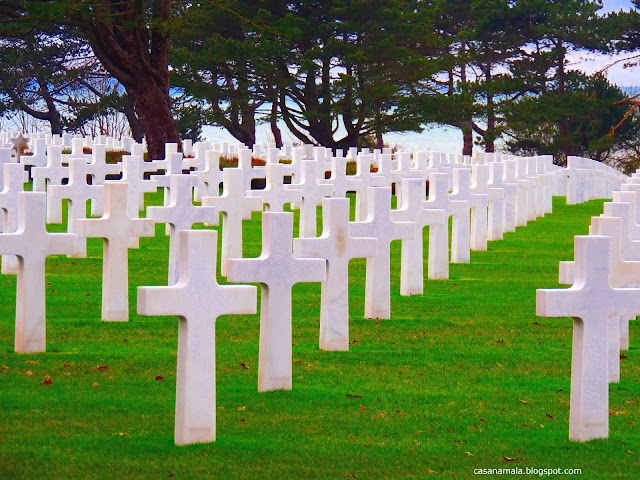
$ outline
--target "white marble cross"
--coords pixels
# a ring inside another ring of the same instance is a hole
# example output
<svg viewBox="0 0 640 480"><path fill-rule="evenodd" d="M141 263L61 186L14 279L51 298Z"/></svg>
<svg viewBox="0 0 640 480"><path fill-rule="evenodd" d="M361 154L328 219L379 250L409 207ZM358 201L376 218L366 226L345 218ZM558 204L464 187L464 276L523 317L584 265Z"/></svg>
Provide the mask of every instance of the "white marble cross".
<svg viewBox="0 0 640 480"><path fill-rule="evenodd" d="M470 201L471 215L470 248L477 251L487 251L488 229L489 179L489 167L485 165L472 165L472 177Z"/></svg>
<svg viewBox="0 0 640 480"><path fill-rule="evenodd" d="M536 315L547 317L574 317L573 339L569 439L579 441L586 441L597 438L606 438L608 434L609 409L608 392L608 331L609 323L623 315L635 315L640 313L640 289L626 289L612 288L609 283L611 238L604 236L575 236L575 282L569 289L537 290L536 303Z"/></svg>
<svg viewBox="0 0 640 480"><path fill-rule="evenodd" d="M504 185L504 163L498 162L489 162L489 194L488 217L488 225L487 240L502 240L505 228L505 221L504 217L505 209L505 199L506 197Z"/></svg>
<svg viewBox="0 0 640 480"><path fill-rule="evenodd" d="M42 167L46 166L47 162L47 146L45 138L34 138L33 141L33 151L32 155L18 155L19 159L18 161L24 165L29 166L38 167Z"/></svg>
<svg viewBox="0 0 640 480"><path fill-rule="evenodd" d="M248 282L261 284L261 299L258 390L263 391L292 388L292 303L291 290L294 284L301 282L321 282L325 280L326 270L326 260L317 258L295 258L292 253L293 213L287 212L262 212L262 254L259 258L228 259L227 278L232 282Z"/></svg>
<svg viewBox="0 0 640 480"><path fill-rule="evenodd" d="M451 263L470 263L470 222L471 200L471 171L466 168L453 168L453 191L449 196L451 200L459 203L452 204L451 214L453 218L452 224L451 245Z"/></svg>
<svg viewBox="0 0 640 480"><path fill-rule="evenodd" d="M223 172L221 171L219 166L220 152L216 150L209 150L204 155L204 161L205 167L202 171L198 171L196 175L198 179L200 193L201 197L213 196L215 197L220 195L220 185L223 181Z"/></svg>
<svg viewBox="0 0 640 480"><path fill-rule="evenodd" d="M0 186L5 186L4 175L4 165L9 164L14 164L16 163L15 159L11 155L11 150L8 148L4 148L0 147ZM0 221L0 232L2 232L3 228ZM24 172L24 166L23 169Z"/></svg>
<svg viewBox="0 0 640 480"><path fill-rule="evenodd" d="M516 161L517 168L516 175L517 183L522 187L517 198L516 207L516 226L526 226L529 215L529 205L533 197L532 195L535 190L533 182L527 176L527 158L517 158Z"/></svg>
<svg viewBox="0 0 640 480"><path fill-rule="evenodd" d="M516 174L517 172L517 162L514 160L505 160L505 175L503 187L505 190L505 215L504 220L505 228L505 232L515 232L517 223L517 213L519 198L523 195L527 196L524 191L524 187L518 182Z"/></svg>
<svg viewBox="0 0 640 480"><path fill-rule="evenodd" d="M228 259L232 257L241 258L243 238L242 231L242 221L251 219L252 211L261 211L263 205L261 197L247 197L243 186L244 178L242 170L233 168L223 169L223 191L222 196L204 197L202 204L206 206L213 206L223 213L221 251L221 275L227 276Z"/></svg>
<svg viewBox="0 0 640 480"><path fill-rule="evenodd" d="M69 180L67 184L63 185L52 185L49 189L48 193L50 198L58 200L63 199L69 200L67 219L67 233L75 233L76 229L76 220L86 217L86 202L90 199L103 199L103 185L91 185L87 183L87 165L84 159L71 158L69 161ZM82 238L78 248L86 252L86 242Z"/></svg>
<svg viewBox="0 0 640 480"><path fill-rule="evenodd" d="M368 194L369 213L365 221L350 223L349 234L356 237L372 237L378 239L377 256L367 259L366 264L365 307L365 318L378 319L390 319L390 247L393 240L401 240L413 238L415 234L415 223L405 221L393 221L391 215L391 187L369 187Z"/></svg>
<svg viewBox="0 0 640 480"><path fill-rule="evenodd" d="M62 166L62 146L50 145L47 148L47 165L43 167L36 167L32 168L31 173L33 180L33 191L46 192L51 185L62 185L63 179L68 178L68 167ZM46 218L47 223L62 223L62 205L60 200L55 200L47 196L47 207Z"/></svg>
<svg viewBox="0 0 640 480"><path fill-rule="evenodd" d="M238 169L243 173L243 191L251 190L251 184L253 179L259 179L266 178L266 167L254 167L252 164L252 152L248 149L241 149L238 153ZM225 156L223 151L222 156Z"/></svg>
<svg viewBox="0 0 640 480"><path fill-rule="evenodd" d="M609 284L613 287L637 287L640 283L640 257L632 261L626 261L622 259L620 250L623 234L623 220L619 217L600 216L592 218L592 234L611 237L610 266ZM620 378L620 348L628 349L629 332L628 328L629 316L621 315L619 321L611 320L609 327L609 382L618 382Z"/></svg>
<svg viewBox="0 0 640 480"><path fill-rule="evenodd" d="M372 157L368 154L358 154L355 159L356 163L356 173L355 178L361 182L358 185L359 189L359 193L356 197L355 208L355 221L364 221L368 213L368 197L367 192L369 187L380 186L387 186L385 177L380 175L372 174L371 169Z"/></svg>
<svg viewBox="0 0 640 480"><path fill-rule="evenodd" d="M178 264L180 248L178 232L182 230L190 230L195 223L204 223L208 225L217 225L219 221L219 212L215 207L194 205L192 201L193 183L193 177L188 175L175 174L169 176L170 180L169 187L170 195L168 204L164 206L151 206L147 208L147 217L152 219L157 223L166 223L170 228L169 264L168 273L168 285L176 284L178 277Z"/></svg>
<svg viewBox="0 0 640 480"><path fill-rule="evenodd" d="M300 182L292 185L285 185L284 188L291 189L297 189L301 192L302 200L300 209L299 232L299 237L306 237L308 238L316 236L317 206L321 204L324 197L331 197L333 194L333 185L319 183L317 177L317 164L315 160L301 160Z"/></svg>
<svg viewBox="0 0 640 480"><path fill-rule="evenodd" d="M2 231L6 233L11 233L16 231L18 227L18 193L24 190L24 184L28 182L28 174L22 164L16 163L3 165L3 172L4 188L0 193L0 210L2 210L2 221L3 227ZM18 258L13 255L2 255L1 273L6 274L18 274Z"/></svg>
<svg viewBox="0 0 640 480"><path fill-rule="evenodd" d="M144 193L155 193L157 190L157 182L154 180L143 180L141 173L141 162L140 157L133 155L125 155L122 160L123 164L123 174L121 182L126 182L128 186L127 192L129 199L127 202L127 212L129 217L134 218L138 217L140 211L145 209Z"/></svg>
<svg viewBox="0 0 640 480"><path fill-rule="evenodd" d="M285 189L283 182L284 178L283 171L283 165L279 164L270 164L266 166L266 187L261 190L255 190L246 192L250 196L261 198L263 203L267 205L267 211L276 212L282 212L285 204L298 203L302 200L302 194L301 190L293 188Z"/></svg>
<svg viewBox="0 0 640 480"><path fill-rule="evenodd" d="M139 287L137 309L139 315L158 316L179 316L179 326L177 354L175 428L175 445L216 441L216 373L215 322L220 315L252 314L256 312L257 290L255 286L239 285L218 285L216 278L217 232L204 230L179 231L180 241L179 282L172 286Z"/></svg>
<svg viewBox="0 0 640 480"><path fill-rule="evenodd" d="M527 179L530 183L530 188L528 192L527 205L527 221L534 221L539 216L544 216L544 188L542 184L542 177L537 176L537 165L535 157L526 157Z"/></svg>
<svg viewBox="0 0 640 480"><path fill-rule="evenodd" d="M129 183L118 181L107 181L104 185L104 216L98 219L81 219L77 221L77 231L78 235L89 238L103 238L102 313L101 318L105 321L128 321L129 315L128 284L128 253L131 243L130 239L137 239L141 237L153 237L155 233L154 221L150 219L141 219L128 214L127 204L132 201L128 194Z"/></svg>
<svg viewBox="0 0 640 480"><path fill-rule="evenodd" d="M18 192L18 226L15 232L0 234L0 254L16 255L20 258L17 275L16 304L16 326L15 351L19 353L45 352L46 347L45 269L46 258L51 255L74 255L77 251L77 243L75 234L47 232L45 222L46 196L44 192Z"/></svg>
<svg viewBox="0 0 640 480"><path fill-rule="evenodd" d="M294 239L294 256L301 257L323 258L327 260L326 269L326 280L322 283L321 296L321 312L319 345L322 350L348 350L349 341L348 266L350 260L354 258L373 258L377 252L377 242L376 238L352 237L349 232L350 201L346 198L324 198L322 202L323 224L322 235L317 238L300 238Z"/></svg>
<svg viewBox="0 0 640 480"><path fill-rule="evenodd" d="M621 220L621 228L620 247L621 257L626 260L635 260L640 259L640 241L633 241L631 232L635 230L632 225L635 227L635 221L631 216L631 204L624 202L605 202L603 206L604 216L619 217Z"/></svg>
<svg viewBox="0 0 640 480"><path fill-rule="evenodd" d="M92 185L103 185L108 176L122 175L122 162L112 163L107 163L106 158L106 145L94 144L92 148L91 161L87 166L87 172L92 178ZM91 200L91 214L94 216L99 216L103 214L103 198L101 197Z"/></svg>
<svg viewBox="0 0 640 480"><path fill-rule="evenodd" d="M434 209L426 200L426 181L418 178L408 178L403 180L401 186L402 190L401 203L398 209L391 211L391 219L395 221L408 221L414 223L415 227L414 237L410 239L403 239L401 245L401 269L400 294L405 296L414 295L422 295L424 291L424 269L423 232L425 227L430 226L430 233L434 228L441 227L448 228L445 209Z"/></svg>
<svg viewBox="0 0 640 480"><path fill-rule="evenodd" d="M176 152L171 153L166 153L165 159L160 161L157 165L157 169L163 171L163 174L151 174L149 179L155 181L157 187L162 187L164 191L164 206L168 205L170 194L170 177L174 175L182 175L182 164L183 158L182 153ZM193 187L197 185L197 178L194 176L188 176Z"/></svg>
<svg viewBox="0 0 640 480"><path fill-rule="evenodd" d="M346 158L342 157L333 157L331 160L331 177L326 180L321 180L320 183L325 184L331 184L334 189L334 197L346 197L347 192L354 191L358 194L361 190L362 183L360 179L346 174Z"/></svg>

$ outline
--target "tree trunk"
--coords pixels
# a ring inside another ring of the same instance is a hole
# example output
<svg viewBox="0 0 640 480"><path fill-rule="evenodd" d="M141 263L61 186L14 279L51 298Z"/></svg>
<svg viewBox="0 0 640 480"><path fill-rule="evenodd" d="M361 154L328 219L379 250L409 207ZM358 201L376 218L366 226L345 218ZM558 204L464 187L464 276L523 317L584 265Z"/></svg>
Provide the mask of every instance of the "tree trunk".
<svg viewBox="0 0 640 480"><path fill-rule="evenodd" d="M164 142L180 143L179 133L176 120L172 117L169 90L170 85L168 64L170 41L170 24L173 4L173 0L157 0L152 3L150 23L147 19L147 2L110 2L106 0L94 1L92 13L85 17L79 16L75 21L86 36L89 44L105 69L125 87L146 137L149 154L152 159L164 158Z"/></svg>
<svg viewBox="0 0 640 480"><path fill-rule="evenodd" d="M168 92L159 86L153 79L149 77L148 81L142 81L135 85L126 86L128 95L134 105L135 111L145 134L149 156L152 160L165 158L165 143L181 143L176 122L172 115L168 100Z"/></svg>
<svg viewBox="0 0 640 480"><path fill-rule="evenodd" d="M136 115L134 107L129 97L125 95L124 101L123 112L127 119L129 124L133 139L140 144L143 140L144 134L144 130L137 116Z"/></svg>
<svg viewBox="0 0 640 480"><path fill-rule="evenodd" d="M270 124L271 130L275 140L276 148L282 148L283 144L281 131L277 124L277 101L273 101L272 106L270 118Z"/></svg>
<svg viewBox="0 0 640 480"><path fill-rule="evenodd" d="M567 116L561 113L558 123L560 138L560 145L566 161L567 157L573 154L573 150L569 136L569 120ZM566 81L565 62L565 55L566 51L562 41L558 47L557 68L557 72L559 101L564 102L565 85Z"/></svg>
<svg viewBox="0 0 640 480"><path fill-rule="evenodd" d="M57 110L49 111L49 121L52 134L56 135L62 135L63 131L61 117Z"/></svg>
<svg viewBox="0 0 640 480"><path fill-rule="evenodd" d="M473 150L473 137L472 122L470 121L464 123L461 127L463 134L463 149L462 154L465 156L472 156Z"/></svg>
<svg viewBox="0 0 640 480"><path fill-rule="evenodd" d="M491 85L492 76L491 69L491 64L487 63L485 67L485 75L487 87L487 128L484 136L485 142L485 149L486 153L495 153L495 142L496 134L495 130L496 126L496 118L494 97Z"/></svg>

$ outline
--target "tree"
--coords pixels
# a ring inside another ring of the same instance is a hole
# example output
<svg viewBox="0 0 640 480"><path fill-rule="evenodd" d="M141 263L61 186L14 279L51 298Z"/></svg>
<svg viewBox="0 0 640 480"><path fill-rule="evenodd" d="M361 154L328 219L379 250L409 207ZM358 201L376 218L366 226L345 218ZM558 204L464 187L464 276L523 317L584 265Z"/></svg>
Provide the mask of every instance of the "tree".
<svg viewBox="0 0 640 480"><path fill-rule="evenodd" d="M412 118L399 115L395 110L412 78L418 78L419 69L415 57L403 43L412 36L417 16L414 3L405 1L362 1L314 2L303 1L286 3L287 7L279 10L272 9L264 24L270 26L261 39L269 45L269 58L275 69L272 84L277 86L279 114L293 135L304 143L313 143L332 148L344 148L357 145L359 136L374 134L380 139L382 134L389 131L419 130L420 126Z"/></svg>
<svg viewBox="0 0 640 480"><path fill-rule="evenodd" d="M627 122L619 123L628 110L624 103L626 96L619 87L614 86L601 73L588 77L575 71L566 73L563 103L559 104L554 96L542 95L524 97L513 105L507 116L509 139L506 144L511 152L524 155L545 154L561 155L568 146L573 155L585 156L601 162L615 163L616 157L631 148L640 135L640 121L636 115ZM564 137L556 119L563 114L567 114L567 129Z"/></svg>
<svg viewBox="0 0 640 480"><path fill-rule="evenodd" d="M172 115L169 88L170 84L168 62L171 35L173 0L147 0L127 1L95 0L89 2L82 0L58 0L24 1L12 0L13 5L1 13L12 21L3 23L3 31L18 30L25 32L38 29L46 25L64 25L75 26L85 36L95 55L107 71L125 88L144 131L151 158L163 158L165 142L180 142L177 125Z"/></svg>
<svg viewBox="0 0 640 480"><path fill-rule="evenodd" d="M238 140L250 147L256 142L255 126L258 110L266 101L264 76L260 76L256 65L265 67L261 57L261 25L256 17L262 2L242 1L222 1L200 5L184 7L181 11L180 24L185 27L177 29L171 56L171 62L174 69L174 85L182 91L183 102L193 99L189 107L190 119L198 111L201 115L201 121L222 126Z"/></svg>
<svg viewBox="0 0 640 480"><path fill-rule="evenodd" d="M597 14L602 5L600 1L580 0L565 0L550 2L543 0L519 0L518 8L527 26L524 31L530 41L521 48L519 56L511 64L513 74L522 80L524 90L535 95L540 105L547 105L548 111L556 113L555 126L558 134L554 137L559 143L556 160L563 163L568 155L576 155L575 144L571 138L570 119L573 114L574 100L574 92L569 87L570 82L575 82L575 75L569 70L569 56L570 52L589 51L607 51L609 44L602 17ZM522 102L519 106L526 105L530 102Z"/></svg>
<svg viewBox="0 0 640 480"><path fill-rule="evenodd" d="M22 111L35 118L48 122L52 134L62 134L65 121L64 113L73 114L68 109L70 96L78 84L78 79L85 77L92 68L91 62L85 61L87 53L86 45L75 34L72 29L54 26L42 32L30 32L22 38L5 38L0 41L0 100L4 112L13 112Z"/></svg>

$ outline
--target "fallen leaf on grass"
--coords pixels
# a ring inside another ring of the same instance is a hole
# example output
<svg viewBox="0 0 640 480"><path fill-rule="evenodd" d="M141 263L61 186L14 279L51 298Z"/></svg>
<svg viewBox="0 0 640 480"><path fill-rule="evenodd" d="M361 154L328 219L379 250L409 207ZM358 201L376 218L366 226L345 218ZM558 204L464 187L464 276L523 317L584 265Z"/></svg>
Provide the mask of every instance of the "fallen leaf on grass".
<svg viewBox="0 0 640 480"><path fill-rule="evenodd" d="M167 472L167 476L170 478L174 478L174 474L172 472L168 471Z"/></svg>
<svg viewBox="0 0 640 480"><path fill-rule="evenodd" d="M72 366L71 364L65 364L67 363L63 364L63 368L68 368Z"/></svg>
<svg viewBox="0 0 640 480"><path fill-rule="evenodd" d="M244 369L248 369L249 368L245 363L241 363L238 365Z"/></svg>
<svg viewBox="0 0 640 480"><path fill-rule="evenodd" d="M424 471L429 474L432 474L437 473L429 468L428 468Z"/></svg>
<svg viewBox="0 0 640 480"><path fill-rule="evenodd" d="M352 478L358 478L356 474L349 473L345 473L347 474L344 474L344 476Z"/></svg>
<svg viewBox="0 0 640 480"><path fill-rule="evenodd" d="M361 411L365 411L366 409L367 408L362 405L360 405L359 408Z"/></svg>
<svg viewBox="0 0 640 480"><path fill-rule="evenodd" d="M632 425L635 423L633 421L629 421L628 423L627 421L627 425Z"/></svg>
<svg viewBox="0 0 640 480"><path fill-rule="evenodd" d="M25 373L29 376L32 376L33 374L34 373L30 370Z"/></svg>
<svg viewBox="0 0 640 480"><path fill-rule="evenodd" d="M95 387L99 386L99 384L94 382L92 386Z"/></svg>
<svg viewBox="0 0 640 480"><path fill-rule="evenodd" d="M473 456L473 454L467 451L463 452L465 453L465 455L469 456Z"/></svg>
<svg viewBox="0 0 640 480"><path fill-rule="evenodd" d="M46 379L40 384L45 385L52 385L52 380L49 378Z"/></svg>
<svg viewBox="0 0 640 480"><path fill-rule="evenodd" d="M7 370L11 367L9 367L5 365L3 365L2 368L2 370Z"/></svg>
<svg viewBox="0 0 640 480"><path fill-rule="evenodd" d="M108 366L106 365L98 365L97 368L97 370L102 371L104 371L108 369Z"/></svg>
<svg viewBox="0 0 640 480"><path fill-rule="evenodd" d="M503 365L499 363L497 363L495 364L499 367L503 367Z"/></svg>
<svg viewBox="0 0 640 480"><path fill-rule="evenodd" d="M512 462L516 460L517 459L513 458L507 456L503 456L502 459L508 462Z"/></svg>
<svg viewBox="0 0 640 480"><path fill-rule="evenodd" d="M155 380L158 381L162 381L164 378L165 377L159 375L155 377Z"/></svg>
<svg viewBox="0 0 640 480"><path fill-rule="evenodd" d="M344 396L348 397L357 398L363 398L363 396L362 395L352 394L347 394Z"/></svg>
<svg viewBox="0 0 640 480"><path fill-rule="evenodd" d="M246 410L246 406L240 406L242 407L238 407L237 410L240 411Z"/></svg>
<svg viewBox="0 0 640 480"><path fill-rule="evenodd" d="M610 411L609 414L612 415L619 415L626 414L626 412L614 411Z"/></svg>
<svg viewBox="0 0 640 480"><path fill-rule="evenodd" d="M524 399L519 399L520 403L524 404L528 404L528 401L522 400Z"/></svg>
<svg viewBox="0 0 640 480"><path fill-rule="evenodd" d="M358 340L354 340L351 342L350 343L355 345L359 344L359 341Z"/></svg>
<svg viewBox="0 0 640 480"><path fill-rule="evenodd" d="M627 359L628 357L628 355L624 354L620 354L620 359Z"/></svg>
<svg viewBox="0 0 640 480"><path fill-rule="evenodd" d="M545 414L547 418L551 418L552 420L553 416L551 414L547 413Z"/></svg>
<svg viewBox="0 0 640 480"><path fill-rule="evenodd" d="M38 361L28 360L26 361L25 362L25 363L30 364L40 365Z"/></svg>

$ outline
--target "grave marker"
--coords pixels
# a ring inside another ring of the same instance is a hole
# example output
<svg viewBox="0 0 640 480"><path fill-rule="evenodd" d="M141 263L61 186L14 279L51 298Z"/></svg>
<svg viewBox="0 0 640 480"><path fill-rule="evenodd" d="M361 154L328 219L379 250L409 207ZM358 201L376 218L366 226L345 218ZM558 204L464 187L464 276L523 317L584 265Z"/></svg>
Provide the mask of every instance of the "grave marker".
<svg viewBox="0 0 640 480"><path fill-rule="evenodd" d="M636 315L640 309L640 289L626 289L612 288L609 283L611 238L603 236L575 236L575 282L569 289L537 290L536 305L536 315L547 317L574 317L573 339L569 439L579 441L586 441L597 438L604 438L608 436L609 405L608 392L608 324L622 315Z"/></svg>
<svg viewBox="0 0 640 480"><path fill-rule="evenodd" d="M18 262L16 300L16 324L15 351L19 353L45 352L46 348L45 268L46 258L51 255L72 255L77 253L77 243L75 234L47 232L45 222L46 196L44 192L18 192L18 226L15 232L0 234L0 253L4 255L9 254L18 256L22 260Z"/></svg>
<svg viewBox="0 0 640 480"><path fill-rule="evenodd" d="M370 237L378 239L378 248L376 257L367 258L366 265L365 308L365 318L373 318L386 319L390 318L390 247L393 240L412 238L415 232L415 224L411 222L391 220L391 187L369 187L367 194L369 195L368 201L369 211L366 220L349 224L349 234L356 237Z"/></svg>
<svg viewBox="0 0 640 480"><path fill-rule="evenodd" d="M326 260L317 258L295 258L292 253L293 213L285 212L262 212L262 254L259 258L228 259L227 277L230 282L248 282L261 284L261 302L259 356L258 391L265 391L292 388L292 315L291 290L294 284L301 282L321 282L325 280L326 270Z"/></svg>
<svg viewBox="0 0 640 480"><path fill-rule="evenodd" d="M377 240L373 238L359 237L354 237L349 234L350 201L346 198L326 198L322 200L323 226L322 235L317 238L302 238L294 239L294 256L301 257L326 258L326 280L322 282L321 299L321 311L319 347L324 350L348 350L349 340L348 267L349 261L353 258L370 258L375 256L377 251Z"/></svg>
<svg viewBox="0 0 640 480"><path fill-rule="evenodd" d="M169 175L170 179L169 188L170 193L168 206L149 206L146 215L157 223L166 223L170 228L169 266L168 273L168 286L176 283L178 279L178 265L180 246L178 232L182 230L190 230L195 223L205 223L209 225L217 225L219 221L219 212L215 207L194 205L192 201L193 177L186 175Z"/></svg>
<svg viewBox="0 0 640 480"><path fill-rule="evenodd" d="M220 315L255 314L257 287L242 285L218 285L216 278L217 232L201 230L197 231L179 231L180 243L179 280L175 286L138 287L138 315L161 316L178 316L179 322L176 392L175 435L175 445L215 441L216 437L216 377L215 322Z"/></svg>
<svg viewBox="0 0 640 480"><path fill-rule="evenodd" d="M128 212L128 203L132 201L128 193L129 184L121 181L112 182L107 180L104 185L104 216L98 219L81 219L77 221L77 233L82 237L103 239L102 313L101 318L105 321L128 321L129 315L128 284L128 251L132 242L129 240L144 237L153 237L155 233L154 223L153 219L142 219L130 216Z"/></svg>
<svg viewBox="0 0 640 480"><path fill-rule="evenodd" d="M411 178L403 180L401 185L402 191L400 208L391 211L391 218L395 221L407 221L415 224L414 238L402 240L401 255L401 272L400 295L422 295L424 291L423 270L424 257L423 244L423 231L426 226L430 226L430 232L438 226L448 228L446 215L444 209L433 209L426 201L425 180Z"/></svg>
<svg viewBox="0 0 640 480"><path fill-rule="evenodd" d="M252 211L262 211L262 198L245 196L243 184L245 176L240 169L223 169L223 192L221 196L209 197L204 197L202 204L206 206L213 206L223 213L221 251L221 274L226 276L229 257L242 258L242 221L251 219Z"/></svg>

